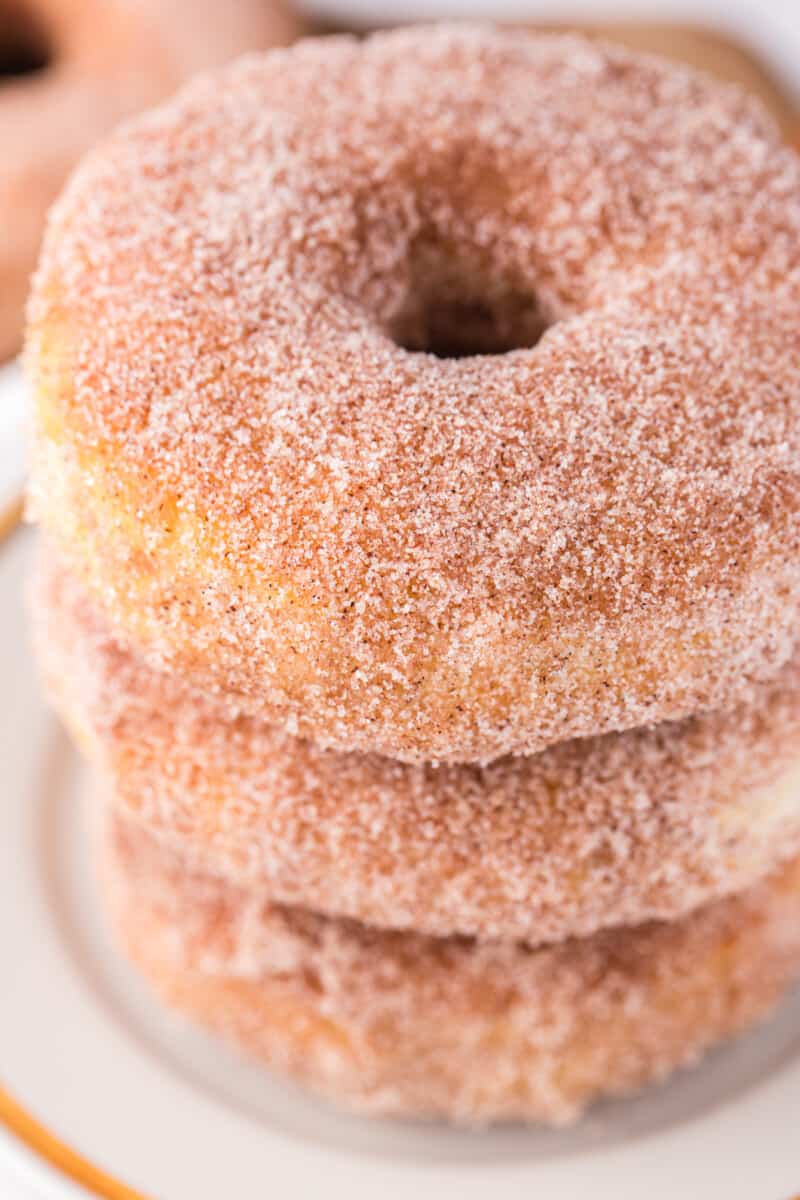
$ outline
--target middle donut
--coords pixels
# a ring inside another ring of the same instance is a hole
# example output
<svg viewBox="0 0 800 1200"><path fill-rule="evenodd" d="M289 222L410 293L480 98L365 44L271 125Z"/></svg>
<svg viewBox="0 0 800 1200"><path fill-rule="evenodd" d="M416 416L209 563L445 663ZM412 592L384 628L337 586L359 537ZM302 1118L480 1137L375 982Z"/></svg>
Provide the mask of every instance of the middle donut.
<svg viewBox="0 0 800 1200"><path fill-rule="evenodd" d="M485 767L407 765L377 756L329 752L254 719L227 714L219 702L193 694L177 677L156 672L119 644L67 571L47 555L40 562L33 598L38 653L51 696L90 758L104 775L122 809L167 841L178 842L239 884L263 884L274 899L388 928L410 928L440 937L455 933L542 943L653 918L674 919L711 900L747 887L800 848L800 659L797 655L772 682L754 685L747 701L728 711L618 734L561 743L533 757L505 758Z"/></svg>

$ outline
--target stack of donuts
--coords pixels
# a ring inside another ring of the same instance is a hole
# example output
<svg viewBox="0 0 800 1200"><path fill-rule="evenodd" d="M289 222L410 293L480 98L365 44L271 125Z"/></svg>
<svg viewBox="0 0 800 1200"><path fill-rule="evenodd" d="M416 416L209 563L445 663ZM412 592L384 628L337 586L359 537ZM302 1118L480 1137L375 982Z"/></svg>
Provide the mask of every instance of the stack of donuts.
<svg viewBox="0 0 800 1200"><path fill-rule="evenodd" d="M339 1103L377 1113L564 1123L595 1099L655 1082L766 1015L800 973L800 165L755 100L681 67L577 37L446 26L298 43L194 80L171 103L128 125L83 161L52 214L30 306L26 359L37 405L31 512L45 532L34 591L35 640L50 695L95 771L103 899L130 955L168 1004Z"/></svg>

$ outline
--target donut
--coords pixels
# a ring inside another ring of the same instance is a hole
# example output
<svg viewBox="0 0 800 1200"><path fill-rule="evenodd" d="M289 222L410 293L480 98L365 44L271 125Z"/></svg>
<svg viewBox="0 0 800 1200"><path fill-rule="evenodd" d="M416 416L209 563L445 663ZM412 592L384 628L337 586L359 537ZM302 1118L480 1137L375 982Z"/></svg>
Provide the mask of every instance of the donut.
<svg viewBox="0 0 800 1200"><path fill-rule="evenodd" d="M152 0L111 3L106 0L3 0L0 36L0 139L4 165L0 175L0 360L14 354L21 343L25 297L40 245L45 215L74 164L91 145L121 119L163 99L194 71L218 65L245 50L288 41L296 30L280 3L237 0L221 8L212 0L182 0L165 5Z"/></svg>
<svg viewBox="0 0 800 1200"><path fill-rule="evenodd" d="M172 675L156 672L118 643L67 572L49 555L40 560L34 598L35 642L50 696L123 813L240 886L265 890L272 899L389 928L411 928L434 936L461 934L542 943L653 918L674 918L723 895L745 888L800 849L800 658L793 659L773 683L757 685L749 705L658 727L560 744L534 757L499 760L488 766L413 766L374 756L325 751L250 717L229 718L217 704L194 694Z"/></svg>
<svg viewBox="0 0 800 1200"><path fill-rule="evenodd" d="M575 37L444 26L352 38L312 39L209 75L125 129L84 162L53 214L31 302L26 360L38 410L31 511L122 638L205 693L225 693L240 709L328 747L418 761L478 762L732 705L755 679L772 677L794 653L800 595L800 358L800 162L755 99L675 65Z"/></svg>
<svg viewBox="0 0 800 1200"><path fill-rule="evenodd" d="M556 1124L571 1121L595 1098L630 1092L697 1060L704 1050L764 1018L800 972L800 859L741 895L704 907L678 923L652 923L534 950L512 943L427 938L413 933L380 933L358 924L280 906L195 869L133 825L117 817L107 834L102 871L110 916L128 953L168 1005L237 1044L272 1068L293 1077L343 1105L375 1114L445 1117L458 1123L518 1119Z"/></svg>

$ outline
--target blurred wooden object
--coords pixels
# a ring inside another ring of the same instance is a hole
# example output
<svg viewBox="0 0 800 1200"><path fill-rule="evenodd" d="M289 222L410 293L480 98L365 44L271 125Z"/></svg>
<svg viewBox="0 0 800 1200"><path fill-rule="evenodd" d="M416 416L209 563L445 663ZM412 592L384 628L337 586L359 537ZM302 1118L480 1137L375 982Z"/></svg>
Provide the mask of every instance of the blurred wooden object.
<svg viewBox="0 0 800 1200"><path fill-rule="evenodd" d="M686 63L725 80L735 82L759 96L773 113L787 137L800 144L800 98L792 97L765 60L756 51L734 37L709 28L644 22L577 23L532 23L528 28L561 31L572 30L623 44L635 49L660 54L668 58ZM316 32L352 32L354 27L336 24L316 28ZM386 27L386 23L376 22L368 26L357 26L355 32L364 33L375 27Z"/></svg>
<svg viewBox="0 0 800 1200"><path fill-rule="evenodd" d="M773 113L787 137L797 141L800 136L800 111L798 105L758 53L733 38L709 29L667 25L617 23L582 27L582 32L616 41L635 49L661 54L668 58L687 63L725 80L738 83L761 98Z"/></svg>
<svg viewBox="0 0 800 1200"><path fill-rule="evenodd" d="M6 505L0 507L0 543L15 529L22 519L23 514L24 502L22 497L17 497Z"/></svg>

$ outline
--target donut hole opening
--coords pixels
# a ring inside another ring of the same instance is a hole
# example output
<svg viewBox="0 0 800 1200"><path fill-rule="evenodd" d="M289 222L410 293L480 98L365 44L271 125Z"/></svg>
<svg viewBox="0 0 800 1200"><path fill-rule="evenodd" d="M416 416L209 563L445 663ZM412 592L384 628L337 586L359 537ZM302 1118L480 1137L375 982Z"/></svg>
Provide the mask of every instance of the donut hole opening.
<svg viewBox="0 0 800 1200"><path fill-rule="evenodd" d="M408 351L428 353L443 359L456 359L474 356L502 355L514 350L533 348L553 322L547 316L536 298L514 292L490 293L484 296L454 295L446 290L440 293L434 290L411 299L390 325L388 332L395 344Z"/></svg>
<svg viewBox="0 0 800 1200"><path fill-rule="evenodd" d="M9 6L0 0L0 85L37 74L48 67L52 60L51 49L44 31L34 16L15 4Z"/></svg>

